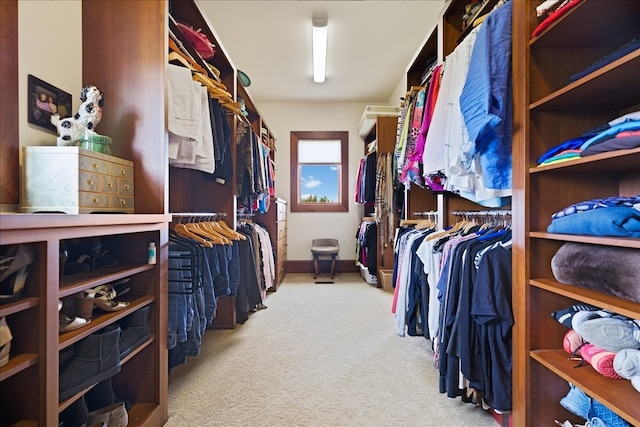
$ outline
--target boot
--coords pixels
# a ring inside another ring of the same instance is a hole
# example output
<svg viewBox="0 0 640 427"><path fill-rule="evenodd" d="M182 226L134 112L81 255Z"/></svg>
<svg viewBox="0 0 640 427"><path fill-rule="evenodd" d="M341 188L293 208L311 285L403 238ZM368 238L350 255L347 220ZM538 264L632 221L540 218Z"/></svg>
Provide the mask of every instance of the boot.
<svg viewBox="0 0 640 427"><path fill-rule="evenodd" d="M116 402L116 396L112 384L112 378L110 377L100 382L85 394L84 397L89 411L94 411L112 405Z"/></svg>
<svg viewBox="0 0 640 427"><path fill-rule="evenodd" d="M84 397L81 397L59 414L59 426L66 427L85 427L86 425L88 415L88 411L87 407L85 403Z"/></svg>
<svg viewBox="0 0 640 427"><path fill-rule="evenodd" d="M104 422L105 425L109 427L126 427L128 424L128 414L123 403L120 402L109 406L89 413L87 420L87 424L91 425L97 423Z"/></svg>
<svg viewBox="0 0 640 427"><path fill-rule="evenodd" d="M101 381L119 372L121 368L119 353L119 338L121 330L118 326L111 326L91 335L74 345L74 356L60 367L59 382L59 401L64 400L81 391L85 388Z"/></svg>
<svg viewBox="0 0 640 427"><path fill-rule="evenodd" d="M122 359L132 352L137 347L147 340L150 336L149 316L150 306L147 305L124 318L121 324L123 331L119 343L120 355L120 359Z"/></svg>

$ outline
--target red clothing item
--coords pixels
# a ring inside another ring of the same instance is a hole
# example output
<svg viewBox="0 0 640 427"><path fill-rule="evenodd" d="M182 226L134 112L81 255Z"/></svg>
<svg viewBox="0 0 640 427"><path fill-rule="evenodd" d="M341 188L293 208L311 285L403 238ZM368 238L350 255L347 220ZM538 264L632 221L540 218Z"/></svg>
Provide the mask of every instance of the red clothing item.
<svg viewBox="0 0 640 427"><path fill-rule="evenodd" d="M532 38L536 37L540 34L553 23L560 19L563 16L570 10L583 1L584 0L570 0L550 14L536 27L532 34Z"/></svg>

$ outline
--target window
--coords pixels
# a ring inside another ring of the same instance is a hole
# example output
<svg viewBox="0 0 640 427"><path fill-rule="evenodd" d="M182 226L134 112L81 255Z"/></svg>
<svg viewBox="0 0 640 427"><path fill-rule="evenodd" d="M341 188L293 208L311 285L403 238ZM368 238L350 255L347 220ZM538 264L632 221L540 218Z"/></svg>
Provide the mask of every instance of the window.
<svg viewBox="0 0 640 427"><path fill-rule="evenodd" d="M331 131L317 132L309 131L307 132L291 132L291 196L290 200L292 212L348 212L348 131Z"/></svg>

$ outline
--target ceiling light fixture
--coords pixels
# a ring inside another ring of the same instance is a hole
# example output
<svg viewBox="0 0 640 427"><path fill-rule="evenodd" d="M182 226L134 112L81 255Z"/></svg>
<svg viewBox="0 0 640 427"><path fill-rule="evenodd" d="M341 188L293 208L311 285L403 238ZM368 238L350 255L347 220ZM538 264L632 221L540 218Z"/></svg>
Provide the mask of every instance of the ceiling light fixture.
<svg viewBox="0 0 640 427"><path fill-rule="evenodd" d="M312 20L313 26L312 40L313 44L313 75L314 82L321 83L325 81L327 46L327 26L328 20L326 16L314 16Z"/></svg>

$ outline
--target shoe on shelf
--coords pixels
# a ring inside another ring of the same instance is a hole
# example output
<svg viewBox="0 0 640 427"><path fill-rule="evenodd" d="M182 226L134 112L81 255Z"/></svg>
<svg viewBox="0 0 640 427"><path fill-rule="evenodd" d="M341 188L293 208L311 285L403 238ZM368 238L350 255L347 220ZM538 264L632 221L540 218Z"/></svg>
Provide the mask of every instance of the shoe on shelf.
<svg viewBox="0 0 640 427"><path fill-rule="evenodd" d="M92 309L94 305L103 311L112 312L122 310L129 306L129 302L125 301L116 301L117 292L113 288L111 285L103 285L84 291L84 297L77 297L80 298L84 298L86 301L79 301L79 305L83 307L83 311L87 310L87 305L90 305Z"/></svg>
<svg viewBox="0 0 640 427"><path fill-rule="evenodd" d="M570 412L580 417L586 421L592 404L592 399L583 392L583 391L572 384L570 384L570 390L560 401L561 406L562 406Z"/></svg>
<svg viewBox="0 0 640 427"><path fill-rule="evenodd" d="M91 385L98 383L105 379L118 373L121 369L118 344L121 331L119 327L111 325L85 338L74 345L74 356L59 366L59 402L67 399Z"/></svg>
<svg viewBox="0 0 640 427"><path fill-rule="evenodd" d="M11 245L5 255L0 255L0 301L5 302L11 301L21 297L28 274L28 268L35 258L35 253L32 247L27 244Z"/></svg>
<svg viewBox="0 0 640 427"><path fill-rule="evenodd" d="M0 255L0 282L2 282L10 276L24 267L29 265L35 260L35 253L32 247L28 244L19 244L17 245L11 245L5 254Z"/></svg>
<svg viewBox="0 0 640 427"><path fill-rule="evenodd" d="M115 297L114 298L121 296L127 293L131 290L130 280L130 276L113 282L109 284L112 288L115 293Z"/></svg>
<svg viewBox="0 0 640 427"><path fill-rule="evenodd" d="M88 413L87 422L90 425L101 422L110 427L126 427L128 424L128 414L123 402L119 402L98 410Z"/></svg>
<svg viewBox="0 0 640 427"><path fill-rule="evenodd" d="M91 319L87 319L80 317L70 317L63 313L59 313L59 333L63 333L75 330L83 327L90 323Z"/></svg>
<svg viewBox="0 0 640 427"><path fill-rule="evenodd" d="M616 316L592 318L585 321L577 325L576 331L587 341L605 350L616 352L626 349L636 349L640 348L640 341L636 339L634 333L639 327L632 319L616 315Z"/></svg>
<svg viewBox="0 0 640 427"><path fill-rule="evenodd" d="M0 318L0 367L4 366L9 362L9 358L12 338L13 338L5 317Z"/></svg>
<svg viewBox="0 0 640 427"><path fill-rule="evenodd" d="M552 312L551 314L553 318L564 326L570 329L572 328L572 319L575 314L580 311L595 311L600 310L599 308L591 305L583 304L575 304L564 309Z"/></svg>
<svg viewBox="0 0 640 427"><path fill-rule="evenodd" d="M616 353L614 358L613 367L620 376L626 379L631 379L634 377L640 377L640 350L632 349L625 349Z"/></svg>
<svg viewBox="0 0 640 427"><path fill-rule="evenodd" d="M149 317L150 306L145 306L129 315L120 322L122 331L119 343L120 357L121 359L125 357L149 338L151 334L150 332Z"/></svg>
<svg viewBox="0 0 640 427"><path fill-rule="evenodd" d="M69 332L81 328L90 323L90 319L79 317L70 316L60 311L62 310L63 304L62 300L58 300L59 324L59 333Z"/></svg>
<svg viewBox="0 0 640 427"><path fill-rule="evenodd" d="M606 377L614 379L623 379L614 369L614 360L616 353L605 350L589 343L584 345L580 350L580 354L584 360L588 362L597 372Z"/></svg>

